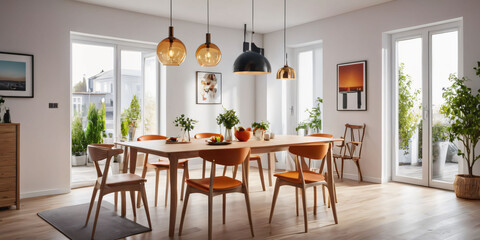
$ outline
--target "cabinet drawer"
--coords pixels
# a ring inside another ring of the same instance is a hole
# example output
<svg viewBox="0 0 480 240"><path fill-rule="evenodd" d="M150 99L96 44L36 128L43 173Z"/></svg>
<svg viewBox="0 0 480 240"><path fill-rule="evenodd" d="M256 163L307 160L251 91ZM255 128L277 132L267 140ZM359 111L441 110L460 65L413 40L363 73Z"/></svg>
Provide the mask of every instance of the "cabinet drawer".
<svg viewBox="0 0 480 240"><path fill-rule="evenodd" d="M0 207L2 207L11 206L16 204L16 197L2 198L0 196Z"/></svg>
<svg viewBox="0 0 480 240"><path fill-rule="evenodd" d="M9 177L7 178L0 178L0 195L2 195L2 192L12 191L16 191L16 178L14 177Z"/></svg>
<svg viewBox="0 0 480 240"><path fill-rule="evenodd" d="M2 178L16 177L16 166L0 166L0 182Z"/></svg>
<svg viewBox="0 0 480 240"><path fill-rule="evenodd" d="M8 133L14 133L15 135L16 131L16 126L14 125L4 125L0 126L0 135L2 135Z"/></svg>
<svg viewBox="0 0 480 240"><path fill-rule="evenodd" d="M0 132L0 153L5 153L16 152L16 134L14 133L9 133L1 134Z"/></svg>

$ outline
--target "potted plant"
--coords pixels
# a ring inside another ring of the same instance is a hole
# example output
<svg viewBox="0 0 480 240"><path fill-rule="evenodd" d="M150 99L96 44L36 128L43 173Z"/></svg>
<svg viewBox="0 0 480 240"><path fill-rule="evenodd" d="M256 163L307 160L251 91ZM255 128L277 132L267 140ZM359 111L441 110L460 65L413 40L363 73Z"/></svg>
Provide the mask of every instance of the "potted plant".
<svg viewBox="0 0 480 240"><path fill-rule="evenodd" d="M99 112L94 103L90 103L88 110L87 119L87 126L85 134L87 145L92 144L96 144L103 143L103 138L106 135L105 130L106 123L105 110L105 103L102 104L102 108Z"/></svg>
<svg viewBox="0 0 480 240"><path fill-rule="evenodd" d="M323 99L319 97L317 97L315 101L316 102L316 106L310 110L311 109L306 109L305 111L309 113L309 115L308 119L299 123L296 128L296 130L298 133L300 129L304 129L304 135L306 135L310 133L318 133L320 132L322 128L321 111L320 104L323 103Z"/></svg>
<svg viewBox="0 0 480 240"><path fill-rule="evenodd" d="M225 128L225 135L224 137L226 141L232 141L233 139L233 135L232 131L233 127L239 123L240 121L236 113L233 109L228 110L224 107L224 113L219 114L216 119L218 125L223 125Z"/></svg>
<svg viewBox="0 0 480 240"><path fill-rule="evenodd" d="M269 129L270 123L267 121L262 121L258 122L254 122L252 123L253 133L256 139L259 140L264 140L265 136L265 131Z"/></svg>
<svg viewBox="0 0 480 240"><path fill-rule="evenodd" d="M304 136L308 135L308 123L305 121L301 121L303 122L300 122L297 126L295 130L297 131L299 135ZM303 130L303 133L300 132L300 130Z"/></svg>
<svg viewBox="0 0 480 240"><path fill-rule="evenodd" d="M463 150L459 148L457 154L463 158L466 162L468 167L468 174L458 174L454 182L454 188L457 197L469 199L480 199L480 176L473 176L473 166L480 156L476 154L475 150L480 138L480 90L474 95L471 89L464 84L467 80L465 77L459 78L452 73L448 79L453 82L451 86L447 88L443 88L443 96L445 103L441 106L440 111L447 119L450 125L446 129L450 143L451 142L457 141L463 144ZM480 72L478 68L474 68L478 76L480 76Z"/></svg>
<svg viewBox="0 0 480 240"><path fill-rule="evenodd" d="M138 99L136 95L134 95L131 101L129 108L125 109L124 113L123 114L125 120L127 121L129 129L128 136L128 140L132 142L135 136L136 129L138 126L138 122L141 118L141 108Z"/></svg>
<svg viewBox="0 0 480 240"><path fill-rule="evenodd" d="M432 127L432 143L433 141L432 150L433 165L432 172L434 178L441 178L444 171L449 143L446 136L447 128L448 126L439 122L435 122Z"/></svg>
<svg viewBox="0 0 480 240"><path fill-rule="evenodd" d="M72 142L72 155L71 160L72 166L78 166L85 165L86 163L86 156L87 142L84 130L83 129L81 114L77 113L74 114L74 119L72 123L72 138L71 136Z"/></svg>
<svg viewBox="0 0 480 240"><path fill-rule="evenodd" d="M399 149L400 153L399 158L400 163L408 164L412 164L413 153L409 158L410 148L412 147L417 148L417 145L412 144L412 138L417 131L418 123L420 119L420 106L419 102L420 90L417 89L413 89L411 76L404 73L404 63L401 63L398 71L398 123L399 145Z"/></svg>
<svg viewBox="0 0 480 240"><path fill-rule="evenodd" d="M127 138L127 136L129 132L129 125L127 120L122 118L121 123L121 133L122 139L124 142Z"/></svg>
<svg viewBox="0 0 480 240"><path fill-rule="evenodd" d="M186 139L189 143L190 141L190 131L194 129L194 126L198 121L187 117L186 118L184 114L179 115L174 121L175 126L177 127L181 127L181 129L184 133L184 138L182 139Z"/></svg>

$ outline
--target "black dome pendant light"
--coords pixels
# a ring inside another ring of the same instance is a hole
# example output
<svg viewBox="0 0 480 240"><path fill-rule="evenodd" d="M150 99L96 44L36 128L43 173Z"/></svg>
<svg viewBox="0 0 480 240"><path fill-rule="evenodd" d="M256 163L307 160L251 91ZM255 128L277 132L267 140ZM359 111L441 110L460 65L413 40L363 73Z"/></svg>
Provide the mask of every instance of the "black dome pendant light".
<svg viewBox="0 0 480 240"><path fill-rule="evenodd" d="M252 0L252 28L251 43L246 42L246 23L244 26L244 34L243 53L238 56L234 63L234 73L239 74L259 75L264 74L271 74L271 66L268 60L263 56L264 52L264 48L259 48L253 43L254 27L254 0Z"/></svg>
<svg viewBox="0 0 480 240"><path fill-rule="evenodd" d="M288 66L288 56L286 52L286 0L284 0L284 51L285 63L284 67L280 68L277 72L277 76L276 77L277 79L286 80L293 80L296 78L296 74L294 69Z"/></svg>

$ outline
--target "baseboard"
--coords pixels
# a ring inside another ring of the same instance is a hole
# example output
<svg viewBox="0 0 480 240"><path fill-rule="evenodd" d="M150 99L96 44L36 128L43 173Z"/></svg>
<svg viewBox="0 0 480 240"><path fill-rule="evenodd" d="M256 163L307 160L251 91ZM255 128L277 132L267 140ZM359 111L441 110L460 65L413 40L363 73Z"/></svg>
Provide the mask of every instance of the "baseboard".
<svg viewBox="0 0 480 240"><path fill-rule="evenodd" d="M361 176L363 177L363 181L373 183L382 183L382 179L380 178L371 177L367 176ZM347 179L354 180L358 181L359 178L357 174L352 174L344 173L343 176L343 178Z"/></svg>
<svg viewBox="0 0 480 240"><path fill-rule="evenodd" d="M20 199L30 198L44 196L62 194L69 193L70 191L70 189L53 189L49 190L39 191L33 192L21 193L20 195Z"/></svg>

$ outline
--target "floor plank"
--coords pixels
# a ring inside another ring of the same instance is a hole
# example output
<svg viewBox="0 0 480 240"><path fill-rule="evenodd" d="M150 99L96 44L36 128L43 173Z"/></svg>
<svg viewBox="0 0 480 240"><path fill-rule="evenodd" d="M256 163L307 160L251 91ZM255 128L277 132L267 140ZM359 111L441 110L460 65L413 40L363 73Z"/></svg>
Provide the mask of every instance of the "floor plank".
<svg viewBox="0 0 480 240"><path fill-rule="evenodd" d="M313 214L313 188L307 191L307 202L309 225L309 233L304 233L302 212L296 217L294 188L286 186L281 188L272 224L268 224L268 220L273 193L273 187L268 187L266 192L262 192L257 169L252 167L250 193L255 235L255 239L339 239L480 239L480 201L469 201L456 198L454 192L397 183L380 184L360 183L348 180L337 181L338 209L339 224L335 226L331 210L322 204L321 191L318 191L319 206L315 217ZM69 194L27 199L21 201L21 210L0 210L0 239L66 239L63 235L37 216L36 213L44 210L89 202L91 195L92 187L73 189ZM227 222L223 226L221 214L221 197L214 198L214 221L213 234L215 239L250 239L250 233L244 198L241 194L229 194L227 198ZM154 207L154 173L148 172L147 190L153 227L152 232L130 237L126 239L168 239L168 209L163 206L165 180L165 172L160 174L159 207ZM207 235L207 197L192 193L186 215L183 235L178 237L178 222L175 239L205 239ZM143 206L137 212L137 219L140 224L147 225ZM193 170L190 176L197 177L201 176L200 170ZM133 219L130 203L127 212L127 218ZM179 202L178 217L180 215L183 202ZM113 202L113 194L107 197L107 201Z"/></svg>

